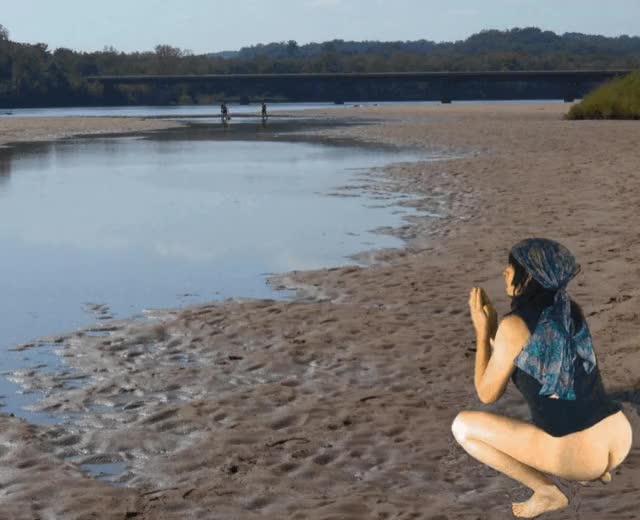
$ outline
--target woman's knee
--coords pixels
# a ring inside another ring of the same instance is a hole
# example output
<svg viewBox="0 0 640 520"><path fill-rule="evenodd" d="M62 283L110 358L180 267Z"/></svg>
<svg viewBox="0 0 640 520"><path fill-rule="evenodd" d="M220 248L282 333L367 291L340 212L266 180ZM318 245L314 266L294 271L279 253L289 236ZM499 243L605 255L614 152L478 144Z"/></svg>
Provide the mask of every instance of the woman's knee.
<svg viewBox="0 0 640 520"><path fill-rule="evenodd" d="M457 415L452 423L451 428L454 437L459 444L461 444L468 438L469 428L468 419L469 421L469 412L465 411L460 411Z"/></svg>

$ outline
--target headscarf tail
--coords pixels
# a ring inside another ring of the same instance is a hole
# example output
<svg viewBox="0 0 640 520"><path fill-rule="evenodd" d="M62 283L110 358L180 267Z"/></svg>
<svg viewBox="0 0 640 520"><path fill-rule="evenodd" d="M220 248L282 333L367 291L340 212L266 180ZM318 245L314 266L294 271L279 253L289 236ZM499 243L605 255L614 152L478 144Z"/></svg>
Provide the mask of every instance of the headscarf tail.
<svg viewBox="0 0 640 520"><path fill-rule="evenodd" d="M577 333L574 328L571 316L571 305L565 286L581 271L573 255L563 246L555 241L544 239L527 239L515 245L510 253L544 289L556 290L553 303L542 311L535 329L528 342L514 362L519 368L539 381L542 386L539 395L549 395L556 394L560 399L575 400L576 396L574 389L575 369L574 363L577 357L581 358L586 372L590 374L596 364L591 335L585 320Z"/></svg>

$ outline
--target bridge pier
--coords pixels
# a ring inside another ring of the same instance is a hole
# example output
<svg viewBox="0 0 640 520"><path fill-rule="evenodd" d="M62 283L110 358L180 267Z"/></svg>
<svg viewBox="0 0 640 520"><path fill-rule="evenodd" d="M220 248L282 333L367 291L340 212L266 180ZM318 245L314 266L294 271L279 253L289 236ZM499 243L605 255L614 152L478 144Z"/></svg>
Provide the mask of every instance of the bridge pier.
<svg viewBox="0 0 640 520"><path fill-rule="evenodd" d="M453 99L453 88L454 86L452 81L447 79L443 79L441 83L440 88L440 99L442 104L451 104Z"/></svg>
<svg viewBox="0 0 640 520"><path fill-rule="evenodd" d="M329 87L329 90L333 90L333 96L332 94L334 104L339 105L344 105L347 98L348 89L346 81L342 80L337 82L334 88Z"/></svg>
<svg viewBox="0 0 640 520"><path fill-rule="evenodd" d="M575 101L575 99L579 97L578 92L578 84L575 82L569 82L566 86L564 95L563 99L565 103L570 103Z"/></svg>
<svg viewBox="0 0 640 520"><path fill-rule="evenodd" d="M112 103L117 101L119 97L119 92L117 88L114 84L110 83L106 83L103 87L103 96L104 100L108 103Z"/></svg>

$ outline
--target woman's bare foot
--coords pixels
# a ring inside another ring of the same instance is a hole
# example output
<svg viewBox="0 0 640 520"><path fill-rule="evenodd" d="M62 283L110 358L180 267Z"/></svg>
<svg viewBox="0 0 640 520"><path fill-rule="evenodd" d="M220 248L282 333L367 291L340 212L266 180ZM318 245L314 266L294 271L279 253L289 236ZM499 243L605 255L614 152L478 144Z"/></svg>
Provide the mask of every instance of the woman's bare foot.
<svg viewBox="0 0 640 520"><path fill-rule="evenodd" d="M539 489L532 495L530 499L524 502L514 503L512 505L513 514L517 517L526 518L533 518L543 513L557 510L566 507L569 503L567 497L554 485L550 485Z"/></svg>

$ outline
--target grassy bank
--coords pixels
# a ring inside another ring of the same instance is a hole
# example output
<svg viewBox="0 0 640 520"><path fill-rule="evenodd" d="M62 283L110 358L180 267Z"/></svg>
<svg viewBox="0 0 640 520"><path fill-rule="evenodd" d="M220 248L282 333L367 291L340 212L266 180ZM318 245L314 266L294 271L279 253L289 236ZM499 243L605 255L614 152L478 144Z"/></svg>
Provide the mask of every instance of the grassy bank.
<svg viewBox="0 0 640 520"><path fill-rule="evenodd" d="M640 72L635 72L622 78L612 80L604 84L589 94L579 103L573 106L567 115L568 119L640 119Z"/></svg>

